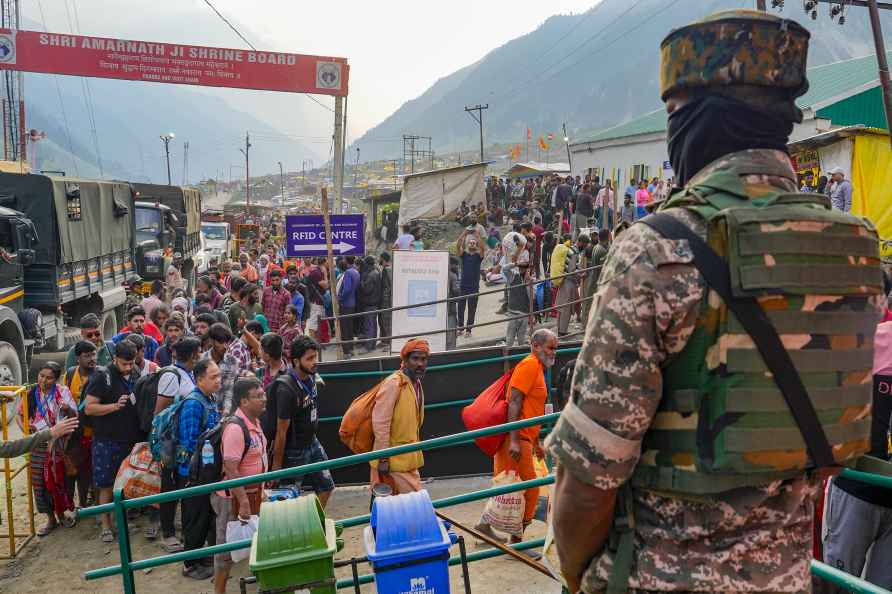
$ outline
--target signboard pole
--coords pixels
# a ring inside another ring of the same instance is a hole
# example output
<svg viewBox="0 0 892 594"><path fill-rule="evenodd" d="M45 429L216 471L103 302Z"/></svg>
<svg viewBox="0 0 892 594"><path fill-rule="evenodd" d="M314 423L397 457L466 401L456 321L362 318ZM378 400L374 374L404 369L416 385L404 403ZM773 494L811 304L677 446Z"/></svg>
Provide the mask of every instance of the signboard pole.
<svg viewBox="0 0 892 594"><path fill-rule="evenodd" d="M321 187L321 194L322 198L321 202L327 249L327 262L329 273L329 290L331 294L332 306L334 317L337 318L339 314L338 307L337 292L335 279L333 251L331 235L331 230L327 189L326 187ZM341 334L339 320L335 319L335 339L340 344L341 338ZM338 344L337 349L338 359L343 359L343 346Z"/></svg>
<svg viewBox="0 0 892 594"><path fill-rule="evenodd" d="M344 138L343 130L344 124L344 97L335 96L334 147L333 166L332 179L334 191L333 192L333 199L332 212L338 213L342 213L343 162Z"/></svg>

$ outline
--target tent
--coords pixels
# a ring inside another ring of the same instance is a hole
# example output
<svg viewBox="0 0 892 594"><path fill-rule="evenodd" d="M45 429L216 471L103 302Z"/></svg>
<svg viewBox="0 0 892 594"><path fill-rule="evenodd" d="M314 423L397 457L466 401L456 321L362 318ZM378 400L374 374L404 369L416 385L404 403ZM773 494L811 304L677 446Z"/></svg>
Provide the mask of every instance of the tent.
<svg viewBox="0 0 892 594"><path fill-rule="evenodd" d="M524 163L517 163L505 172L505 176L512 179L519 179L553 174L570 175L570 167L568 163L550 163L526 162Z"/></svg>
<svg viewBox="0 0 892 594"><path fill-rule="evenodd" d="M892 239L892 152L888 131L860 126L849 126L791 143L789 147L799 175L809 171L817 175L827 175L827 171L835 167L840 167L853 186L852 201L852 214L868 218L876 227L881 238Z"/></svg>
<svg viewBox="0 0 892 594"><path fill-rule="evenodd" d="M429 219L446 218L457 212L462 201L472 204L485 201L485 192L484 171L491 162L482 162L416 173L403 176L404 184L400 200L399 217L399 225L418 219Z"/></svg>

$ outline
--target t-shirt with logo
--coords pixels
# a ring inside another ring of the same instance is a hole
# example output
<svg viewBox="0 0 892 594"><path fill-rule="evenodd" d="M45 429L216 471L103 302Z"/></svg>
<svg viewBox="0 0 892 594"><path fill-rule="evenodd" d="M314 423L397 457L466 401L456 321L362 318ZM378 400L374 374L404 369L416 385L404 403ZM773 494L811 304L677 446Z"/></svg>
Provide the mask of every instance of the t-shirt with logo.
<svg viewBox="0 0 892 594"><path fill-rule="evenodd" d="M122 409L102 416L92 416L91 421L93 428L94 439L132 444L146 440L146 434L139 429L139 420L134 395L125 405ZM133 374L127 377L123 377L114 363L104 368L97 368L83 392L85 396L93 396L98 398L100 404L115 404L122 395L131 395L138 376Z"/></svg>
<svg viewBox="0 0 892 594"><path fill-rule="evenodd" d="M250 421L240 408L236 408L235 416L239 417L248 429L250 437L250 445L247 452L245 452L245 442L243 429L235 422L229 422L223 431L221 446L224 462L238 462L238 472L240 477L262 474L268 469L267 448L267 441L259 421L255 422ZM247 492L256 491L260 485L250 485L245 487ZM224 490L216 493L222 497L231 497L230 493ZM224 479L235 477L226 477L224 472Z"/></svg>

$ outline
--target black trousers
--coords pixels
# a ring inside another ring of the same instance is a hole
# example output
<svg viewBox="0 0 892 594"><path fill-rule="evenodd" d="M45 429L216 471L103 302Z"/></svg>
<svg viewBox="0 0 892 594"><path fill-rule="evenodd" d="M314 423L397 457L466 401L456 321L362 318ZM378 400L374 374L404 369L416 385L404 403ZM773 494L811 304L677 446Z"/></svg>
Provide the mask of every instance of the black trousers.
<svg viewBox="0 0 892 594"><path fill-rule="evenodd" d="M479 296L475 296L457 301L457 316L458 326L465 326L465 309L467 305L467 325L474 325ZM477 293L479 289L468 288L462 287L461 290L462 295Z"/></svg>
<svg viewBox="0 0 892 594"><path fill-rule="evenodd" d="M175 517L178 501L173 501L160 504L160 520L163 539L176 535L175 525ZM177 480L178 475L176 469L168 469L162 468L161 473L161 492L170 492L182 487L177 486Z"/></svg>
<svg viewBox="0 0 892 594"><path fill-rule="evenodd" d="M212 545L216 544L216 517L210 503L210 494L188 498L182 500L182 514L184 550L193 550L202 548L205 544ZM187 568L200 564L210 566L213 562L213 556L183 562ZM177 489L186 487L187 478L177 475Z"/></svg>
<svg viewBox="0 0 892 594"><path fill-rule="evenodd" d="M354 336L354 328L355 318L348 318L339 320L341 336L341 341L348 341L343 345L343 352L346 354L352 354L353 346L349 341L352 341ZM355 307L340 306L339 311L339 315L343 316L344 315L355 313Z"/></svg>

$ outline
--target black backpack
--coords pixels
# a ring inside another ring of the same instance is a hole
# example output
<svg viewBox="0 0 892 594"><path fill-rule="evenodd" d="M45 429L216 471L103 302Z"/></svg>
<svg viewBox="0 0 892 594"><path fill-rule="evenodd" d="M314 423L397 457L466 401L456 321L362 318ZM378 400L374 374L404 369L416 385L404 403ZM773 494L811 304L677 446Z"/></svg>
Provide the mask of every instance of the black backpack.
<svg viewBox="0 0 892 594"><path fill-rule="evenodd" d="M158 386L161 376L166 372L171 372L175 374L179 385L180 378L179 373L173 366L167 366L162 368L151 374L139 378L134 387L133 392L136 398L136 406L140 430L146 433L151 432L158 392Z"/></svg>
<svg viewBox="0 0 892 594"><path fill-rule="evenodd" d="M569 361L563 366L558 374L558 389L555 395L555 411L561 411L571 399L571 388L572 380L575 368L576 358Z"/></svg>
<svg viewBox="0 0 892 594"><path fill-rule="evenodd" d="M278 390L283 388L288 390L299 396L303 391L294 380L290 373L277 376L266 388L267 404L266 409L261 419L261 425L270 449L272 449L276 437L278 420L277 403L276 397Z"/></svg>
<svg viewBox="0 0 892 594"><path fill-rule="evenodd" d="M213 427L209 428L198 437L195 449L192 454L189 467L189 486L211 484L223 479L223 464L222 439L224 430L231 422L240 426L243 433L245 445L241 460L245 457L251 445L250 432L242 419L235 415L224 418ZM206 445L210 445L213 451L213 456L208 460L204 460L203 451Z"/></svg>

